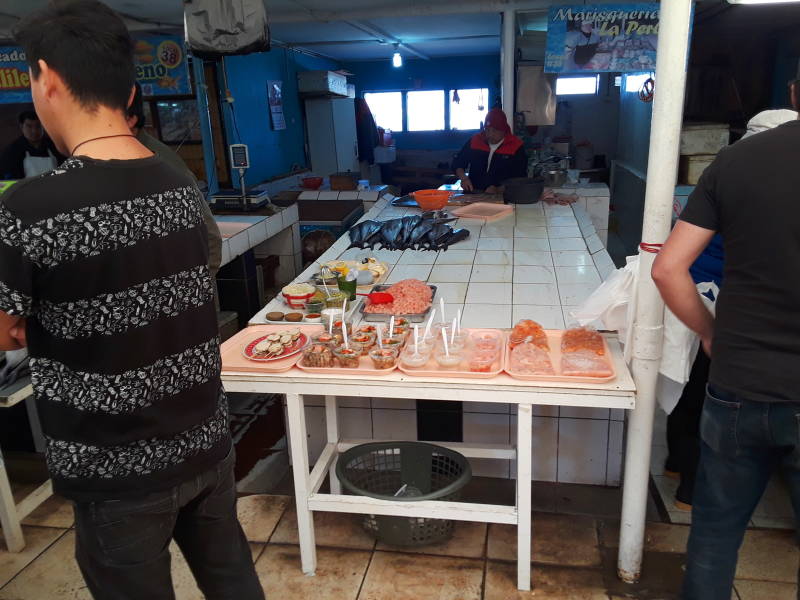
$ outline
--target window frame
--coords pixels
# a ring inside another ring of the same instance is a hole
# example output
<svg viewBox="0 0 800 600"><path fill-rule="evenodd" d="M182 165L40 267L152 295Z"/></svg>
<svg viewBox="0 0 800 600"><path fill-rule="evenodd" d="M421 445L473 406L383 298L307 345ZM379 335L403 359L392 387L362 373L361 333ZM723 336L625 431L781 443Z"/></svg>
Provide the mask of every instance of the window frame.
<svg viewBox="0 0 800 600"><path fill-rule="evenodd" d="M389 93L401 93L402 119L402 130L392 130L393 133L411 134L445 132L469 132L480 131L482 128L474 129L456 129L452 128L450 120L450 100L452 92L456 90L463 91L461 90L487 89L487 110L489 110L490 100L492 88L488 86L486 87L452 88L411 89L366 89L359 92L360 97L366 100L366 94ZM408 126L408 92L430 92L432 91L443 92L444 114L444 129L409 131Z"/></svg>
<svg viewBox="0 0 800 600"><path fill-rule="evenodd" d="M572 96L576 97L581 96L587 97L592 96L596 96L599 94L600 84L600 74L595 74L593 75L572 75L558 76L556 79L554 89L557 97ZM581 92L559 93L558 90L558 82L568 80L594 80L594 92Z"/></svg>

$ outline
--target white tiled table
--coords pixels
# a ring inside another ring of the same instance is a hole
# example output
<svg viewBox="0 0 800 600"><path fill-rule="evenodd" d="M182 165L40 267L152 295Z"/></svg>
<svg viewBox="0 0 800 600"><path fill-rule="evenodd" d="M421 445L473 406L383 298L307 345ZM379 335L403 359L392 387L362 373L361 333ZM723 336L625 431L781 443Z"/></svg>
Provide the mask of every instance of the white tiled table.
<svg viewBox="0 0 800 600"><path fill-rule="evenodd" d="M298 208L296 204L281 210L275 214L270 216L242 214L236 215L214 215L222 237L222 267L250 249L254 248L273 238L286 229L294 227L298 222ZM288 253L292 255L300 251L299 242L299 228L296 248L290 248Z"/></svg>
<svg viewBox="0 0 800 600"><path fill-rule="evenodd" d="M522 318L532 318L548 328L562 328L570 324L569 311L595 289L616 267L600 242L587 212L578 205L571 206L517 205L513 216L489 223L479 220L460 219L454 226L470 229L471 237L445 252L403 251L378 251L373 254L390 265L389 283L413 276L437 286L437 298L444 298L447 317L452 318L461 308L463 326L508 328ZM565 410L556 406L534 407L534 423L536 460L533 475L534 480L615 486L621 483L624 411L604 408ZM417 439L416 408L414 401L386 403L377 395L344 407L348 419L360 423L365 436ZM515 405L482 406L478 404L464 407L464 441L490 441L500 444L508 443L515 436ZM319 456L325 444L324 399L320 396L306 398L306 413L310 421L309 446L312 460ZM475 475L507 478L515 476L512 460L471 461ZM392 207L388 200L380 200L364 218L380 220L411 214L415 210ZM357 257L363 251L347 249L349 236L343 236L318 261ZM250 325L264 324L266 312L287 310L281 299L275 298L249 321ZM482 240L504 239L506 250L477 250ZM319 268L313 264L296 281L307 281ZM577 232L578 237L557 237ZM589 251L588 244L593 243L594 253ZM571 440L584 440L579 446Z"/></svg>

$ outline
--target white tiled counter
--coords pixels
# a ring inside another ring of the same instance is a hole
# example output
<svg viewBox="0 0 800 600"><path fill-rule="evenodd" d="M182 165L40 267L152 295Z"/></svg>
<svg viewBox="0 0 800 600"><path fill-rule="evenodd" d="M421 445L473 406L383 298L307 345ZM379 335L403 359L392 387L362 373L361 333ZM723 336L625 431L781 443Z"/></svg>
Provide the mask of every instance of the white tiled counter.
<svg viewBox="0 0 800 600"><path fill-rule="evenodd" d="M470 229L471 237L443 252L377 250L372 254L391 265L388 283L415 277L438 286L437 294L446 300L445 310L451 319L462 308L464 327L510 328L518 319L531 318L548 328L560 329L570 325L568 310L583 301L615 268L584 205L592 202L592 196L583 196L574 207L536 204L515 206L515 213L505 219L487 223L482 220L460 219L454 226ZM608 485L620 484L623 446L623 411L619 409L534 406L533 476L535 480ZM342 428L344 437L387 439L417 439L416 403L414 399L364 398L340 398ZM463 420L464 442L509 444L516 430L516 406L465 402ZM324 398L307 397L306 411L309 429L309 445L312 458L320 453L325 441ZM515 471L510 461L471 459L476 475L510 477ZM394 208L383 198L363 219L385 220L414 213L415 209ZM341 237L319 261L354 258L364 251L348 249L348 236ZM251 325L265 323L265 312L286 309L281 300L275 299L249 321ZM313 265L297 279L307 281L319 268Z"/></svg>
<svg viewBox="0 0 800 600"><path fill-rule="evenodd" d="M291 279L300 269L299 259L300 255L300 228L298 221L297 205L293 204L271 216L240 214L242 215L214 215L222 237L222 267L252 248L263 246L276 238L281 238L282 244L278 244L273 253L281 257L281 264L286 256L291 264L291 271L286 279Z"/></svg>
<svg viewBox="0 0 800 600"><path fill-rule="evenodd" d="M583 208L589 215L591 222L594 226L599 237L603 244L607 244L609 216L610 208L610 191L608 186L603 183L591 183L584 185L568 185L564 187L553 189L557 193L569 195L575 193L579 199L575 206Z"/></svg>

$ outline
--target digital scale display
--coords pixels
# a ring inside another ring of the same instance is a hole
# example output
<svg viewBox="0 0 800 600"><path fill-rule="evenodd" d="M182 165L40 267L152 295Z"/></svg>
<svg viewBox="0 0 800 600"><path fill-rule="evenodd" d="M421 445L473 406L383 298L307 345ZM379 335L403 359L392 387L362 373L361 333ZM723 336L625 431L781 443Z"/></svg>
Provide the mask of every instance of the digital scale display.
<svg viewBox="0 0 800 600"><path fill-rule="evenodd" d="M249 168L249 154L247 145L243 144L232 144L230 147L230 152L232 167L238 169L245 169Z"/></svg>

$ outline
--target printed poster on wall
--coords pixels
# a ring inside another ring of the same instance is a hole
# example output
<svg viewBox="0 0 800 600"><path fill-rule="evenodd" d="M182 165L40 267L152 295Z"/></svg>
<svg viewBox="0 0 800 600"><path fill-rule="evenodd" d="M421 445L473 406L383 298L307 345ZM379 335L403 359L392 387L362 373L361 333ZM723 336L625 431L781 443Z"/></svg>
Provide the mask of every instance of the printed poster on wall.
<svg viewBox="0 0 800 600"><path fill-rule="evenodd" d="M137 80L142 87L144 96L186 95L191 94L188 64L183 40L178 36L154 35L134 36L134 60Z"/></svg>
<svg viewBox="0 0 800 600"><path fill-rule="evenodd" d="M144 96L188 95L192 93L189 77L188 63L182 39L178 36L166 35L134 35L134 57L137 81L142 85ZM0 103L31 103L29 74L24 49L16 46L0 46Z"/></svg>
<svg viewBox="0 0 800 600"><path fill-rule="evenodd" d="M268 94L268 100L272 126L273 130L286 130L286 125L283 109L282 96L282 81L278 80L267 80Z"/></svg>
<svg viewBox="0 0 800 600"><path fill-rule="evenodd" d="M614 72L639 72L655 70L657 41L659 24L659 3L638 3L632 4L585 5L551 7L549 13L545 69L547 73Z"/></svg>
<svg viewBox="0 0 800 600"><path fill-rule="evenodd" d="M24 51L20 47L10 46L0 46L0 103L31 103L29 74Z"/></svg>

